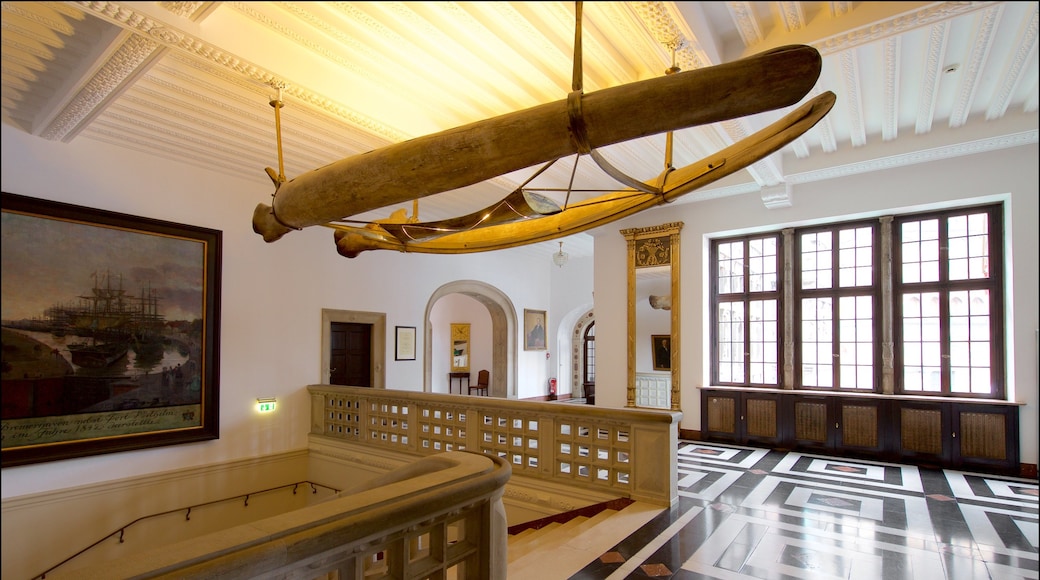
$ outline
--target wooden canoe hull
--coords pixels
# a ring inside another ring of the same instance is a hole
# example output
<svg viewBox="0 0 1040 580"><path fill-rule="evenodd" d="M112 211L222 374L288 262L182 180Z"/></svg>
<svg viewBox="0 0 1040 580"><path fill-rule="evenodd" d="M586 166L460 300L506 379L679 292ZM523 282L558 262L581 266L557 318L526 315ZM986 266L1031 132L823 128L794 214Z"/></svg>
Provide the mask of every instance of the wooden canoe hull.
<svg viewBox="0 0 1040 580"><path fill-rule="evenodd" d="M472 253L504 249L564 237L604 225L658 205L669 202L742 169L782 148L809 130L831 110L836 96L831 92L826 92L807 102L771 125L701 161L685 166L667 174L660 194L626 191L613 192L571 206L557 214L449 234L429 241L403 242L376 224L363 227L336 225L334 235L338 253L346 257L355 257L362 251L379 249L421 253L446 254Z"/></svg>
<svg viewBox="0 0 1040 580"><path fill-rule="evenodd" d="M814 87L823 63L816 49L802 44L778 48L733 62L664 76L580 95L579 122L586 137L574 136L575 98L565 99L351 156L279 184L272 205L258 204L253 215L253 229L271 243L292 230L332 222L365 212L468 186L525 168L611 144L675 130L731 119L794 105Z"/></svg>

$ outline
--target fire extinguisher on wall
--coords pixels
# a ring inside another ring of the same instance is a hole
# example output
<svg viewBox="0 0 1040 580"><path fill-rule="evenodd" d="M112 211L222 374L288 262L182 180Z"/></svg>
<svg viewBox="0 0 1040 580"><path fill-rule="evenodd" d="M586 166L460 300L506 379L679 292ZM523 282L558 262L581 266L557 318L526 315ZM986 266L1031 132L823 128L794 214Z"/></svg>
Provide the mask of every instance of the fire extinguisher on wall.
<svg viewBox="0 0 1040 580"><path fill-rule="evenodd" d="M548 400L552 401L557 399L557 378L549 378L549 395Z"/></svg>

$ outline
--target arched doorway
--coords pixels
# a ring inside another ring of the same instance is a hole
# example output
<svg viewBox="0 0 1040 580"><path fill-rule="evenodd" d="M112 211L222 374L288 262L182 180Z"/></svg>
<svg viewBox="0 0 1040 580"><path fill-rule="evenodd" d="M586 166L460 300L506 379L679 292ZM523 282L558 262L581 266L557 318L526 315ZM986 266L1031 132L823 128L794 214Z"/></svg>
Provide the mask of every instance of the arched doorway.
<svg viewBox="0 0 1040 580"><path fill-rule="evenodd" d="M433 329L430 322L431 311L438 300L450 294L463 294L476 300L486 307L492 322L492 347L491 384L487 394L502 398L517 398L517 318L516 311L508 297L495 287L482 282L470 280L462 280L445 284L432 293L425 310L424 319L424 368L423 372L424 392L432 391L432 360Z"/></svg>
<svg viewBox="0 0 1040 580"><path fill-rule="evenodd" d="M572 328L571 359L571 382L572 396L586 399L587 404L594 404L595 372L595 357L594 342L589 343L589 335L592 334L594 339L594 328L595 320L593 311L589 309L576 319Z"/></svg>

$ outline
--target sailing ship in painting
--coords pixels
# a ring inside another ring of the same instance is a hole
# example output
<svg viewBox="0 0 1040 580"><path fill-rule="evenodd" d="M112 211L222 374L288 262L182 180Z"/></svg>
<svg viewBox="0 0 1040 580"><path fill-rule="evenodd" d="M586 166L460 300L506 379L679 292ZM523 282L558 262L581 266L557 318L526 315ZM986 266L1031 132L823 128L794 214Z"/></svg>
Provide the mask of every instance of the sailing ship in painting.
<svg viewBox="0 0 1040 580"><path fill-rule="evenodd" d="M84 292L51 305L30 319L3 321L3 419L7 419L193 404L200 402L201 376L201 340L196 320L168 320L162 311L160 293L148 283L132 290L126 287L122 274L97 271Z"/></svg>
<svg viewBox="0 0 1040 580"><path fill-rule="evenodd" d="M78 296L78 301L68 304L56 304L45 311L48 329L55 336L73 335L85 338L83 342L71 343L67 345L73 365L86 368L105 368L122 358L132 348L138 358L151 359L161 358L164 348L164 319L159 310L159 298L156 292L148 286L141 288L139 296L132 296L124 289L121 275L115 282L109 272L93 274L94 283L88 294Z"/></svg>

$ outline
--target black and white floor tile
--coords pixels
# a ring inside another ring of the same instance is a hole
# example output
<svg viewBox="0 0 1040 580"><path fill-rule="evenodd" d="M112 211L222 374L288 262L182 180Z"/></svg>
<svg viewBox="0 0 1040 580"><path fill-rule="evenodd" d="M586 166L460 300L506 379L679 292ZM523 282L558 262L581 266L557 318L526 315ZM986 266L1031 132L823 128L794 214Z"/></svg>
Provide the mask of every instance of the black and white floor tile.
<svg viewBox="0 0 1040 580"><path fill-rule="evenodd" d="M960 580L1038 578L1038 481L727 445L682 441L678 452L679 502L673 509L664 512L575 575L572 580L648 578L743 580L747 579Z"/></svg>

